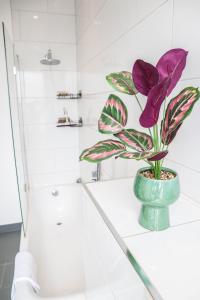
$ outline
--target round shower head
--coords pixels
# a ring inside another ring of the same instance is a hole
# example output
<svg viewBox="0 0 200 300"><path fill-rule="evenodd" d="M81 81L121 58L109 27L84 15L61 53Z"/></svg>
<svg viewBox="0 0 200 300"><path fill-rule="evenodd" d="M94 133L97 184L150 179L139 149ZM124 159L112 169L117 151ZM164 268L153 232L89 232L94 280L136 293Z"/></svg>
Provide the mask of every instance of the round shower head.
<svg viewBox="0 0 200 300"><path fill-rule="evenodd" d="M48 65L56 65L60 64L60 60L56 59L55 60L52 56L52 52L50 48L47 53L44 58L45 59L41 59L40 62L41 64Z"/></svg>

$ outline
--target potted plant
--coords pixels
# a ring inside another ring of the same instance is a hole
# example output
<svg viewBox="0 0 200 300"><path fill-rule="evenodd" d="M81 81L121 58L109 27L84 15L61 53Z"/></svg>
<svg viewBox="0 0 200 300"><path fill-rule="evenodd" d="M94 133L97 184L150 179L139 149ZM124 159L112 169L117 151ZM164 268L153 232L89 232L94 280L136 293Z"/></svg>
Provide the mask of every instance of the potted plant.
<svg viewBox="0 0 200 300"><path fill-rule="evenodd" d="M142 226L151 230L162 230L169 227L169 217L168 206L178 199L180 191L178 174L173 170L168 169L163 166L164 159L168 153L168 147L176 135L183 122L191 112L200 95L198 88L192 87L186 87L175 97L168 101L168 97L178 82L186 65L186 60L188 52L183 49L177 48L168 51L161 57L156 65L156 67L140 59L136 60L133 67L132 73L125 71L109 74L106 78L109 84L117 91L134 96L141 110L140 125L148 130L148 133L126 128L128 114L126 106L118 96L111 94L106 102L98 122L98 129L102 134L114 134L114 139L108 139L97 143L93 146L84 150L80 156L80 160L85 160L89 162L96 163L111 157L126 159L144 160L148 166L137 171L134 184L134 191L137 198L143 203L140 214L139 221ZM138 93L148 97L144 110L137 96ZM162 119L160 123L159 114L163 103Z"/></svg>

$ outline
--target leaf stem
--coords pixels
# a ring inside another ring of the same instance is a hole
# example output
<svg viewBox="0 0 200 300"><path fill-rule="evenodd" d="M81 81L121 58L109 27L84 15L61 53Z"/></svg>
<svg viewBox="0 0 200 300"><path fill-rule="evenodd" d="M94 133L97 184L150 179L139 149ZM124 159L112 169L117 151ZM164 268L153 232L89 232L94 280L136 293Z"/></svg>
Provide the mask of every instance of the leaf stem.
<svg viewBox="0 0 200 300"><path fill-rule="evenodd" d="M158 125L156 125L158 124L154 125L153 130L153 137L154 147L154 151L157 152L160 150L159 140L158 129ZM160 179L161 171L161 166L160 161L155 161L154 168L154 174L156 179Z"/></svg>
<svg viewBox="0 0 200 300"><path fill-rule="evenodd" d="M161 123L161 132L162 130L162 123L164 122L166 109L166 103L167 97L165 97L163 111L163 119ZM162 145L162 136L161 135L163 134L160 134L160 149Z"/></svg>
<svg viewBox="0 0 200 300"><path fill-rule="evenodd" d="M143 112L143 108L139 100L139 99L135 93L134 95L138 104L140 108L141 112ZM152 139L153 139L152 133L149 127L148 129L149 133Z"/></svg>

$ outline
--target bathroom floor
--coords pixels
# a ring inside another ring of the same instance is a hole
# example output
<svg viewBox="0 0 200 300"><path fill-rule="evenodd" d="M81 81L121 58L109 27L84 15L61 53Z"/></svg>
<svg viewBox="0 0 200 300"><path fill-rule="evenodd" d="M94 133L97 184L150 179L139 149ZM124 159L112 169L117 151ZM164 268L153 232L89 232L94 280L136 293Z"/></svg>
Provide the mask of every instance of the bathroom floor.
<svg viewBox="0 0 200 300"><path fill-rule="evenodd" d="M4 233L0 233L0 300L10 300L11 289L13 276L14 266L14 261L16 253L19 251L20 239L20 231L16 231L14 232Z"/></svg>

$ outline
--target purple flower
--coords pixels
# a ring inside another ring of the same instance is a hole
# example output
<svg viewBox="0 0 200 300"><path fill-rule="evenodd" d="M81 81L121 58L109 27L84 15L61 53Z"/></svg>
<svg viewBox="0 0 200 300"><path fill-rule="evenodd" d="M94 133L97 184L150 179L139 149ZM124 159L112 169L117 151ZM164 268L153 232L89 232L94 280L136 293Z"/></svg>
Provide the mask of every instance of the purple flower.
<svg viewBox="0 0 200 300"><path fill-rule="evenodd" d="M142 94L148 96L147 102L144 110L140 118L140 124L144 127L152 127L157 123L161 106L166 96L168 96L174 88L179 80L181 76L186 64L186 60L188 52L183 49L178 48L170 50L163 55L159 60L156 67L150 64L139 59L134 63L132 74L133 81L138 91Z"/></svg>

